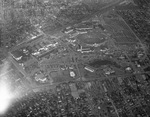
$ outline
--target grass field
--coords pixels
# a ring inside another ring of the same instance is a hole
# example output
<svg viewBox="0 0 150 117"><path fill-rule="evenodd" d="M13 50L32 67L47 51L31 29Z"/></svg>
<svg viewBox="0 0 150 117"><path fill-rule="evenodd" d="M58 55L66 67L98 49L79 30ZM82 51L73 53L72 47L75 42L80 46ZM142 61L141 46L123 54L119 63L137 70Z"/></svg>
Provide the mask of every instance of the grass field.
<svg viewBox="0 0 150 117"><path fill-rule="evenodd" d="M84 33L86 34L81 34L77 36L77 39L82 42L87 44L91 44L98 43L96 44L102 43L106 40L105 39L106 36L99 31L91 31L93 32Z"/></svg>
<svg viewBox="0 0 150 117"><path fill-rule="evenodd" d="M135 36L130 30L126 24L121 19L114 17L116 18L110 17L109 17L105 16L104 19L106 23L105 27L109 32L115 40L117 44L118 43L137 43L138 41ZM107 15L109 16L109 14Z"/></svg>

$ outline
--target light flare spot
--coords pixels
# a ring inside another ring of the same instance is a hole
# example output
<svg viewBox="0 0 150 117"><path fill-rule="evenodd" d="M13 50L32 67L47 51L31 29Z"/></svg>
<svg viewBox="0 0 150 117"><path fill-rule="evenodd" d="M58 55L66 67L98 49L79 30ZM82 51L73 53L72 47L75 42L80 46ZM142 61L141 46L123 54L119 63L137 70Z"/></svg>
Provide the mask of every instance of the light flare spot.
<svg viewBox="0 0 150 117"><path fill-rule="evenodd" d="M0 82L0 114L4 114L6 112L10 105L11 101L13 97L8 85L6 85L8 84L4 82Z"/></svg>

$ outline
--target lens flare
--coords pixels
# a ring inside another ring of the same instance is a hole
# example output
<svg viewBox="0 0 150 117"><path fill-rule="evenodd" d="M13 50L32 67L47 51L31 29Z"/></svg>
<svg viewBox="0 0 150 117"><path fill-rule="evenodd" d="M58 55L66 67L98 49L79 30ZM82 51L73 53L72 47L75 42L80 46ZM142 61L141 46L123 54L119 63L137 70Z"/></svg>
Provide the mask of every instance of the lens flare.
<svg viewBox="0 0 150 117"><path fill-rule="evenodd" d="M9 106L13 97L11 91L10 93L9 85L8 87L7 83L4 82L0 82L0 114L1 114L5 113Z"/></svg>

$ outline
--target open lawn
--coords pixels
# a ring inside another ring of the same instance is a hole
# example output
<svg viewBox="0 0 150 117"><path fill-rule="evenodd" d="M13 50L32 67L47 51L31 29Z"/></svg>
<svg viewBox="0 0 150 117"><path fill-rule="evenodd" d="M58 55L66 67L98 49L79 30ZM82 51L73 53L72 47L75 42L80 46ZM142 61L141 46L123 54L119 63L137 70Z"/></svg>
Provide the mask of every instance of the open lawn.
<svg viewBox="0 0 150 117"><path fill-rule="evenodd" d="M112 17L110 18L106 16L105 15L104 19L106 23L106 25L104 26L108 32L112 35L112 38L114 38L117 44L118 43L137 43L138 41L135 36L130 30L126 24L120 19L118 19L120 18L116 19Z"/></svg>
<svg viewBox="0 0 150 117"><path fill-rule="evenodd" d="M77 36L77 39L82 42L87 44L91 44L98 43L96 44L103 43L105 40L106 35L105 37L105 35L98 31L92 31L94 32L90 32L83 34L81 34Z"/></svg>

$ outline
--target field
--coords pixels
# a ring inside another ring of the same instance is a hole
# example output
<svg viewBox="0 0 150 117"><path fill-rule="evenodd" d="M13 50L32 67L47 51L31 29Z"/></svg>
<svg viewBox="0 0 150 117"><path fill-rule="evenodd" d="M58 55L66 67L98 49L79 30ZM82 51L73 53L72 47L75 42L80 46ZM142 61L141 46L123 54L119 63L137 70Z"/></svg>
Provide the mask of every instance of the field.
<svg viewBox="0 0 150 117"><path fill-rule="evenodd" d="M134 34L133 34L129 28L122 19L118 18L120 17L115 15L113 17L112 13L110 16L109 13L107 17L106 15L104 18L104 20L106 24L104 27L107 29L112 36L112 37L115 41L115 42L119 44L120 43L127 43L125 44L132 43L137 43L138 41Z"/></svg>
<svg viewBox="0 0 150 117"><path fill-rule="evenodd" d="M83 34L78 35L77 38L78 40L86 44L92 44L96 43L99 44L105 42L105 38L106 36L99 31L94 31L90 32Z"/></svg>

